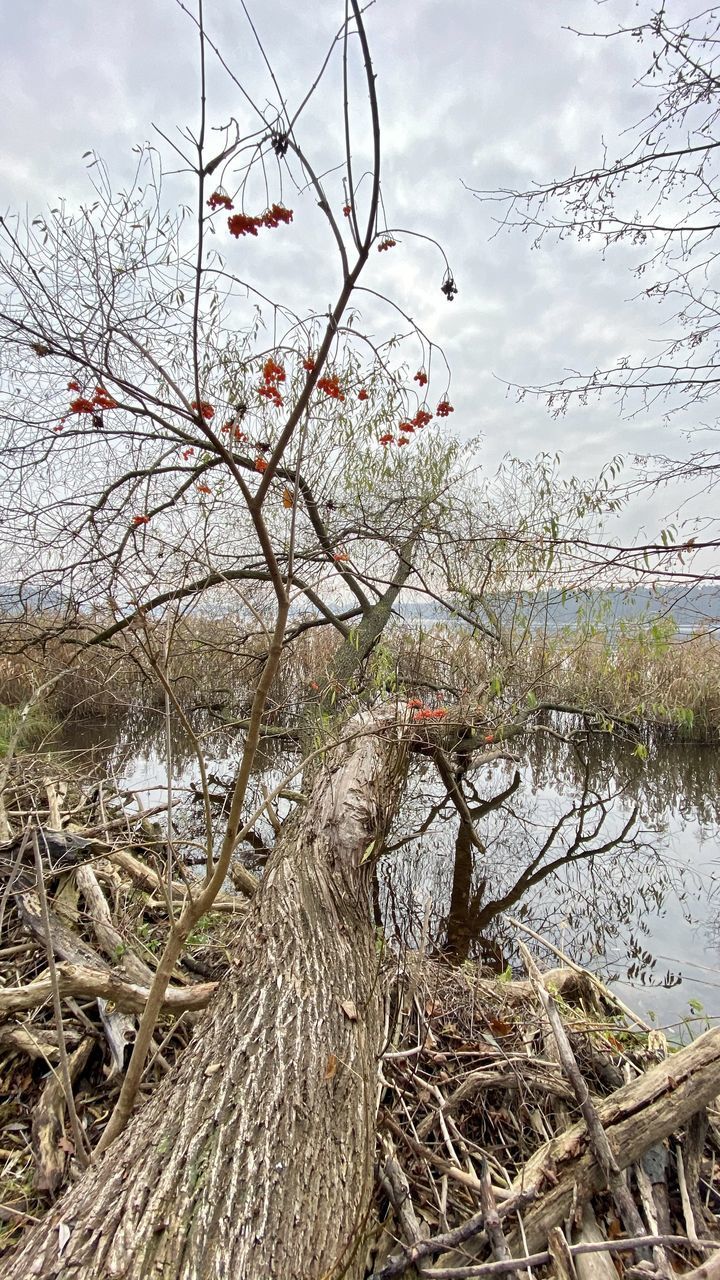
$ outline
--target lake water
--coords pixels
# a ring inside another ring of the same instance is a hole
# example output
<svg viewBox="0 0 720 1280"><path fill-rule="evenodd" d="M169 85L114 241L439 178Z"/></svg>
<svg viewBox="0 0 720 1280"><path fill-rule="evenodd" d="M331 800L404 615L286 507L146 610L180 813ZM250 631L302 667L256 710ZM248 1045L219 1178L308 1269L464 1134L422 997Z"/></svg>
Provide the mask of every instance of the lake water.
<svg viewBox="0 0 720 1280"><path fill-rule="evenodd" d="M685 1036L703 1029L707 1018L720 1019L720 755L716 748L686 744L658 745L644 762L633 754L633 744L609 737L584 751L546 731L517 752L517 758L470 770L462 779L463 794L475 818L472 831L449 800L432 763L421 756L413 761L403 804L388 837L389 851L378 866L375 913L393 939L445 952L456 960L480 957L496 971L517 964L513 916L564 951L574 961L598 971L638 1013ZM165 801L167 772L162 722L133 718L117 723L76 726L64 744L103 762L121 785L148 807ZM180 734L172 741L172 773L178 830L199 835L202 814L193 794L198 772L187 743ZM239 748L220 732L208 738L209 767L220 827L222 798ZM265 756L255 786L275 786L296 763L292 753L278 746ZM273 837L268 823L258 825L259 848L248 850L247 864L260 871ZM551 954L531 943L548 967L557 962ZM281 817L289 805L278 802Z"/></svg>

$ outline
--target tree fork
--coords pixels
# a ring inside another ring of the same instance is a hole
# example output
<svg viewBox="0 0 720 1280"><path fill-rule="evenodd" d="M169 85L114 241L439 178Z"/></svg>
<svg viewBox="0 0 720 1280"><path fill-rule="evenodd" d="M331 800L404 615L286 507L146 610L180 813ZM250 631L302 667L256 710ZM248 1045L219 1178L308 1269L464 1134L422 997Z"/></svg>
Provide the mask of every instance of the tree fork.
<svg viewBox="0 0 720 1280"><path fill-rule="evenodd" d="M382 1048L382 996L371 911L369 843L380 838L404 777L404 749L394 725L394 712L357 715L317 772L309 803L287 824L239 931L231 970L178 1065L124 1132L32 1232L0 1271L3 1280L143 1280L150 1275L169 1280L253 1280L260 1277L358 1280L364 1269L362 1233L372 1191L377 1060Z"/></svg>

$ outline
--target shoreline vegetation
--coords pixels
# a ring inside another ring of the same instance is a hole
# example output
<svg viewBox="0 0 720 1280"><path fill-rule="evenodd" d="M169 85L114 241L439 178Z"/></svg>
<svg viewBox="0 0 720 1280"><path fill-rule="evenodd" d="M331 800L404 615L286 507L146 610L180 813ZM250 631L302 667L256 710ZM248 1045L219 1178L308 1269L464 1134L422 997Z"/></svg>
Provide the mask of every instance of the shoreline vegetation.
<svg viewBox="0 0 720 1280"><path fill-rule="evenodd" d="M634 736L640 742L673 740L712 744L720 740L720 639L711 625L680 633L670 619L646 621L611 630L580 625L549 632L518 625L502 645L467 627L440 622L412 626L397 620L389 625L350 688L327 688L317 683L344 641L317 627L295 638L281 660L265 715L266 726L292 725L303 705L317 693L335 695L358 693L364 699L379 693L420 695L475 710L499 734L518 714L544 704L594 718L596 725ZM14 723L14 713L32 700L35 705L24 734L43 735L54 722L104 719L144 707L156 711L164 706L163 684L157 676L158 653L162 650L166 623L150 623L97 647L92 641L108 620L77 624L56 635L44 616L4 621L0 664L0 750ZM190 615L174 623L171 665L166 670L176 699L186 713L209 712L220 721L234 721L248 710L265 656L263 641L231 618L213 619Z"/></svg>
<svg viewBox="0 0 720 1280"><path fill-rule="evenodd" d="M717 1243L716 1213L720 1204L720 1113L716 1100L720 1055L720 1028L674 1047L599 982L514 919L526 969L525 978L492 977L474 961L453 967L424 941L413 951L392 950L377 936L375 968L384 999L385 1025L372 1107L377 1109L374 1193L362 1234L367 1274L378 1280L423 1270L442 1277L513 1275L525 1266L550 1267L555 1275L612 1276L617 1258L630 1276L644 1259L666 1269L698 1266ZM47 1212L94 1148L113 1108L126 1056L173 915L188 884L167 881L167 842L153 812L140 812L99 777L85 782L30 758L13 763L7 782L14 812L32 814L37 825L1 846L3 936L0 1049L4 1159L0 1185L0 1249L11 1251ZM193 932L165 996L141 1090L143 1099L154 1093L194 1034L203 1034L203 1011L232 968L235 941L258 885L237 865L236 892L223 892ZM326 1089L341 1088L343 1063L331 1054L325 1065ZM359 1015L349 1004L344 1014L351 1023Z"/></svg>

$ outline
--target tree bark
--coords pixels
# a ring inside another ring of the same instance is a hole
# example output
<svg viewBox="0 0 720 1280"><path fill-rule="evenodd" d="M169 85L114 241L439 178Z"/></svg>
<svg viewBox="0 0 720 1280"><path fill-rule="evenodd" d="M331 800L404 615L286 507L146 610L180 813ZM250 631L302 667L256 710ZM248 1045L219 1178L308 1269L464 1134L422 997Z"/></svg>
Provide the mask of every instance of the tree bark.
<svg viewBox="0 0 720 1280"><path fill-rule="evenodd" d="M370 842L379 839L404 773L398 733L384 730L392 717L363 713L348 726L345 743L328 753L307 805L283 832L258 892L240 926L231 979L225 980L181 1061L126 1130L32 1232L0 1272L4 1280L147 1280L229 1280L358 1278L364 1270L363 1230L372 1194L377 1060L382 1047L382 999L370 898L371 861L362 864Z"/></svg>
<svg viewBox="0 0 720 1280"><path fill-rule="evenodd" d="M398 562L392 580L380 598L368 609L363 611L363 618L336 652L331 662L328 674L331 686L348 687L354 675L373 650L390 620L393 607L402 589L413 571L412 557L417 535L413 535L400 548Z"/></svg>

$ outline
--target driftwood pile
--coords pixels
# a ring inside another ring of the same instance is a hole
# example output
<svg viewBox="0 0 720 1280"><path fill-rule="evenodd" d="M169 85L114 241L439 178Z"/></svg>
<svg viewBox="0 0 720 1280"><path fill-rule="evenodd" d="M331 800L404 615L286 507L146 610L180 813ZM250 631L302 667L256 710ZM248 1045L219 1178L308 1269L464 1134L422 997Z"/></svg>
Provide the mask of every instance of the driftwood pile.
<svg viewBox="0 0 720 1280"><path fill-rule="evenodd" d="M613 1280L618 1276L720 1276L720 1027L672 1053L663 1034L642 1023L590 974L567 965L540 975L530 954L520 945L529 979L507 982L484 978L474 965L451 971L441 960L410 960L398 986L396 1026L381 1069L377 1215L369 1269L373 1280L421 1275L446 1280L474 1276L554 1275L582 1280Z"/></svg>
<svg viewBox="0 0 720 1280"><path fill-rule="evenodd" d="M117 1096L127 1058L168 927L169 910L177 910L187 884L167 880L168 851L161 824L152 822L157 810L143 810L136 797L113 792L97 783L80 792L72 776L43 778L40 761L34 771L25 758L13 791L12 778L5 793L7 822L17 833L0 845L0 1251L14 1247L25 1225L37 1221L73 1174L83 1167L102 1133ZM244 899L225 894L216 902L217 910L195 935L170 987L144 1078L144 1090L148 1094L188 1042L199 1011L207 1005L225 965L224 933L244 907Z"/></svg>
<svg viewBox="0 0 720 1280"><path fill-rule="evenodd" d="M358 1225L358 1247L367 1252L367 1277L548 1276L589 1280L686 1274L720 1277L720 1112L720 1028L677 1050L618 1003L596 979L566 963L542 976L524 948L527 980L490 979L473 963L453 968L440 958L416 954L380 960L384 977L392 969L385 1052L378 1067L377 1187L372 1217ZM112 1108L169 919L186 889L160 824L130 796L24 773L15 790L5 790L9 839L0 845L0 1159L0 1248L10 1250L90 1158ZM226 970L226 941L247 899L227 893L194 938L170 988L144 1079L146 1094L169 1071Z"/></svg>

